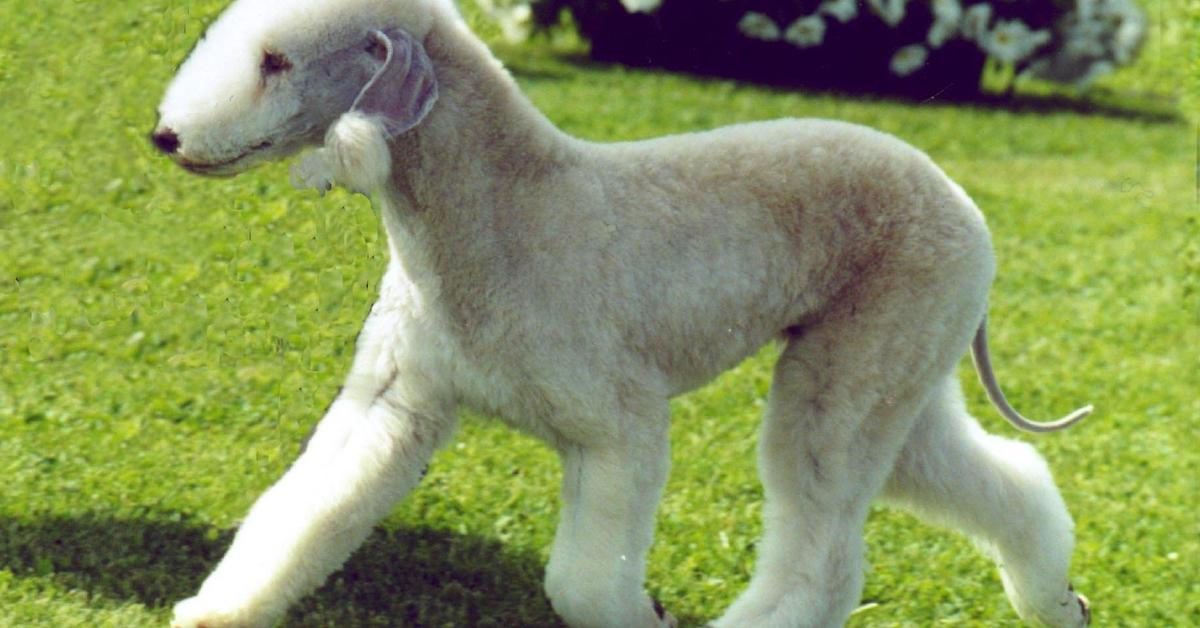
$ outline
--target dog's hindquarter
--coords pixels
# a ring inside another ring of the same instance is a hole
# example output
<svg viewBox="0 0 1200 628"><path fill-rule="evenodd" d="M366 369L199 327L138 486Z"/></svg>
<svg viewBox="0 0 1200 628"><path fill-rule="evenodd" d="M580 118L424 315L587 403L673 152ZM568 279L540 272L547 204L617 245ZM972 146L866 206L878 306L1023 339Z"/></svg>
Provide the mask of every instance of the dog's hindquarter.
<svg viewBox="0 0 1200 628"><path fill-rule="evenodd" d="M708 133L611 146L606 156L610 159L607 196L614 221L597 268L598 289L606 293L605 319L621 321L625 350L647 352L671 383L672 395L703 384L772 340L824 315L844 300L855 298L855 285L882 275L894 275L895 281L922 284L921 272L937 276L955 256L992 254L981 215L967 197L923 154L903 142L864 127L818 120L786 120L729 127ZM928 278L933 283L990 284L989 260L974 277Z"/></svg>

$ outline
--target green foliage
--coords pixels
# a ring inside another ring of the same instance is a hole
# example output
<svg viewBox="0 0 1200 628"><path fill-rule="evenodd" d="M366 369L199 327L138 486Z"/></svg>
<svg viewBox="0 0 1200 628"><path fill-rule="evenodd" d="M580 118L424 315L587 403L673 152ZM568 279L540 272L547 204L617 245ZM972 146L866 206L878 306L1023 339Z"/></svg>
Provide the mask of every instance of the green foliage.
<svg viewBox="0 0 1200 628"><path fill-rule="evenodd" d="M827 87L924 99L931 96L970 98L986 93L1006 93L1018 77L1022 82L1039 79L1086 89L1097 77L1136 58L1146 28L1143 13L1132 0L1075 1L1071 0L1027 0L1019 3L980 0L476 0L508 33L518 33L530 27L554 27L565 14L588 42L594 59L810 88Z"/></svg>
<svg viewBox="0 0 1200 628"><path fill-rule="evenodd" d="M32 3L0 1L0 418L0 626L162 626L174 601L191 593L218 558L253 499L287 467L348 366L353 336L375 294L387 249L367 200L337 191L323 198L291 190L280 164L221 182L191 177L154 154L147 140L158 96L175 67L221 2ZM1099 107L1065 97L1025 100L999 108L916 104L781 91L584 63L578 42L567 38L498 49L534 102L569 132L596 140L632 139L781 116L829 116L881 127L923 148L976 198L993 227L1001 271L992 299L993 345L1000 374L1016 404L1033 416L1050 416L1083 401L1094 402L1099 414L1067 434L1032 439L1049 459L1079 524L1075 584L1093 599L1100 625L1200 625L1195 431L1200 410L1195 350L1200 344L1193 129L1161 114L1172 94L1141 90L1144 85L1168 85L1184 48L1168 44L1145 56L1136 80L1118 75L1101 84ZM456 443L437 456L427 480L384 524L346 568L290 614L287 625L547 625L554 621L540 591L540 569L556 518L558 466L544 446L495 424L469 416ZM762 497L754 469L755 436L774 349L768 348L716 382L674 402L674 472L663 503L647 586L690 626L716 616L744 586L751 570ZM963 540L881 509L867 527L871 564L864 606L851 625L1012 625L1015 621L990 565ZM1013 435L969 382L970 404L990 430Z"/></svg>

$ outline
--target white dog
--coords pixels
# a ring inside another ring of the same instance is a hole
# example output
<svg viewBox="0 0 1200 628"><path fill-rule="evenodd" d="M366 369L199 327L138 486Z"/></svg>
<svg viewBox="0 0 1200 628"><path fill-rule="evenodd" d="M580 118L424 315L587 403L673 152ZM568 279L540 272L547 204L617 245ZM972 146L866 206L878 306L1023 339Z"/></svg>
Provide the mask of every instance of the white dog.
<svg viewBox="0 0 1200 628"><path fill-rule="evenodd" d="M1008 417L1030 428L1002 399L987 362L984 316L994 265L987 228L976 206L924 154L890 136L854 125L815 120L774 121L644 142L601 145L568 138L536 111L447 0L237 0L207 31L166 92L153 142L185 169L204 174L229 174L325 141L296 174L322 190L334 181L376 196L392 251L381 294L363 328L348 380L297 462L253 507L225 557L195 596L176 606L175 626L267 626L347 559L381 517L415 486L428 459L454 433L458 405L473 407L544 439L563 457L562 514L546 574L546 591L556 612L574 626L663 626L675 621L644 594L643 581L656 507L668 470L668 398L701 385L775 338L783 340L760 446L766 530L751 586L716 624L720 626L831 626L843 623L858 601L863 579L862 532L870 501L878 495L971 533L995 553L1009 597L1022 618L1054 626L1084 626L1089 609L1067 584L1073 525L1044 463L1031 447L986 435L965 412L953 370L973 338L987 390ZM1047 427L1064 427L1087 410Z"/></svg>

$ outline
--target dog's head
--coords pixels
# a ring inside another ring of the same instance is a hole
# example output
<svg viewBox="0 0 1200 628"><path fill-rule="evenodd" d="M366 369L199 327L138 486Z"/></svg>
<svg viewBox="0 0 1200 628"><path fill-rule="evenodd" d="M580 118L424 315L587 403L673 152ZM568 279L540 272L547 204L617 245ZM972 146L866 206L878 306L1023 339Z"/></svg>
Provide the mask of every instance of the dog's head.
<svg viewBox="0 0 1200 628"><path fill-rule="evenodd" d="M179 68L159 107L159 121L150 138L156 147L188 171L206 175L233 175L261 162L285 157L304 147L320 143L329 127L350 111L358 122L367 120L388 138L414 127L432 109L438 95L433 66L422 44L433 25L433 10L441 0L237 0L209 28Z"/></svg>

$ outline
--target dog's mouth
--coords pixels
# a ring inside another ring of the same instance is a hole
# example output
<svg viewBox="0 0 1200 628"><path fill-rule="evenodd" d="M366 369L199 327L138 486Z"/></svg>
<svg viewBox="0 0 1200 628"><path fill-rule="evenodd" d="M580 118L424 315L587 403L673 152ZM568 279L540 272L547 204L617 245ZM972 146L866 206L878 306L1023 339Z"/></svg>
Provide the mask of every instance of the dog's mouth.
<svg viewBox="0 0 1200 628"><path fill-rule="evenodd" d="M246 151L232 158L213 162L200 162L181 157L177 158L176 162L187 171L199 175L213 177L230 177L244 171L249 167L260 160L261 153L274 145L271 141L263 141L251 147Z"/></svg>

